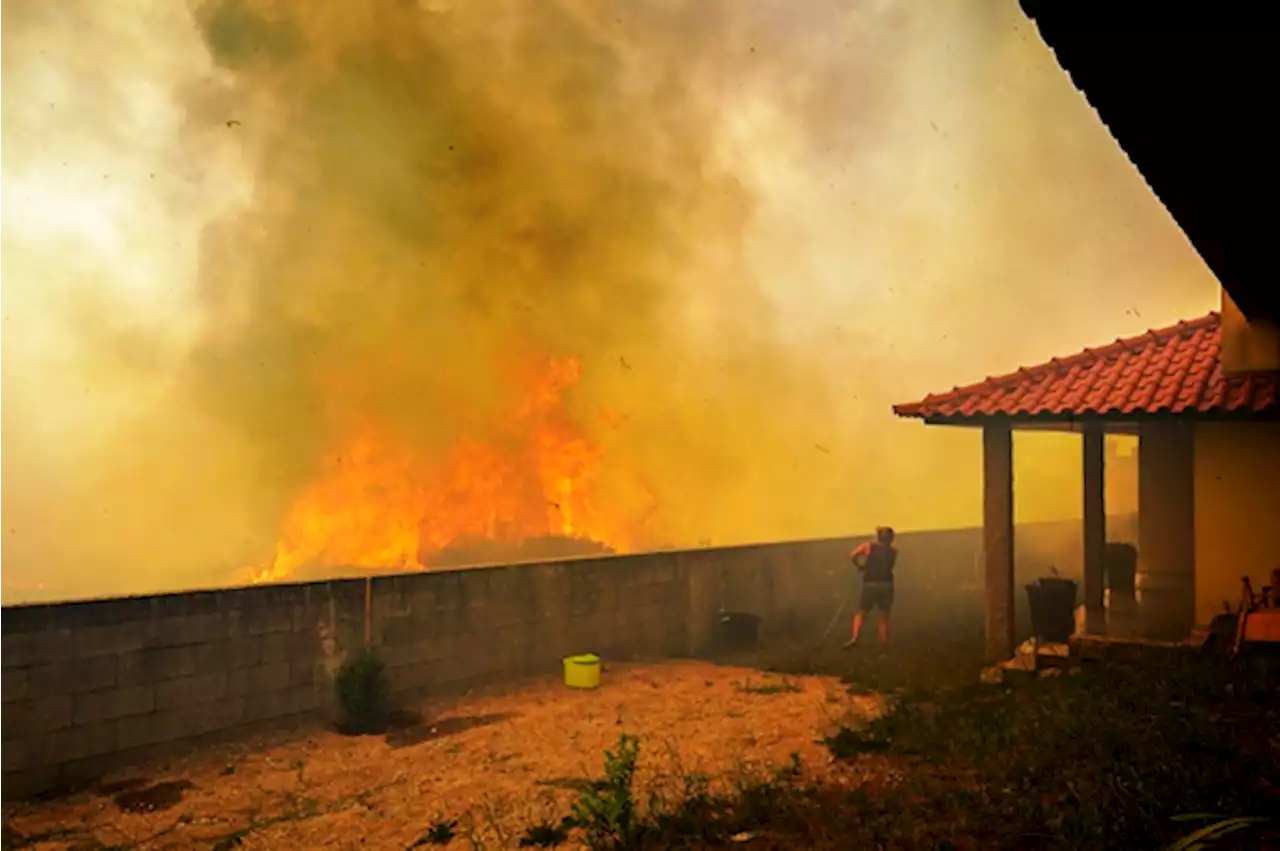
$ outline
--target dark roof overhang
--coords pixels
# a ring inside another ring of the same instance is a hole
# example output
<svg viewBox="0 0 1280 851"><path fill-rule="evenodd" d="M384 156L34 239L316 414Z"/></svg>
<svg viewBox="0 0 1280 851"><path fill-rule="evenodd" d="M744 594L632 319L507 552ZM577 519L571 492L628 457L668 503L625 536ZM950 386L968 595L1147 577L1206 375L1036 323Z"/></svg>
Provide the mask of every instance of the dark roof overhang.
<svg viewBox="0 0 1280 851"><path fill-rule="evenodd" d="M1276 97L1274 10L1256 0L1202 0L1188 3L1148 0L1019 0L1064 69L1243 313L1249 318L1280 318L1280 284L1277 280L1274 241L1277 145L1269 124Z"/></svg>

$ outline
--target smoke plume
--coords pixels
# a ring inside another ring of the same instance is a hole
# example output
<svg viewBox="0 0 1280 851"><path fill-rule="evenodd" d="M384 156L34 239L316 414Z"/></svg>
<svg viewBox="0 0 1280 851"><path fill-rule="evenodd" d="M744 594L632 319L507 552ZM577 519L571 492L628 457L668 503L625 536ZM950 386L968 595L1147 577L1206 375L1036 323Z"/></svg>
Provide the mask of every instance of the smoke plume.
<svg viewBox="0 0 1280 851"><path fill-rule="evenodd" d="M1214 282L1013 3L832 2L429 0L203 0L186 10L153 0L128 17L95 3L16 0L4 33L4 493L7 602L42 593L87 594L220 584L272 550L283 516L348 429L366 422L428 459L465 440L506 441L526 365L552 356L578 359L583 376L565 400L602 448L599 501L638 515L642 498L625 483L634 473L659 507L645 543L675 546L845 534L885 521L902 528L970 525L980 516L976 435L894 421L888 405L1209 309ZM1072 516L1078 512L1078 447L1053 438L1020 442L1020 517Z"/></svg>

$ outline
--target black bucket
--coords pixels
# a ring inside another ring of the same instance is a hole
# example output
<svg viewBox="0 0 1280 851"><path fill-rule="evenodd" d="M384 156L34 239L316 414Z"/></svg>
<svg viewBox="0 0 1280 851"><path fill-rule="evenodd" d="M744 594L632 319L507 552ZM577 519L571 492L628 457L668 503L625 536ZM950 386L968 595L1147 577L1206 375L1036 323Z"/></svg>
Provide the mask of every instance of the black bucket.
<svg viewBox="0 0 1280 851"><path fill-rule="evenodd" d="M1113 597L1120 597L1131 601L1135 596L1135 581L1138 557L1137 548L1132 543L1122 542L1108 542L1105 549L1104 566L1106 586L1112 593Z"/></svg>
<svg viewBox="0 0 1280 851"><path fill-rule="evenodd" d="M1047 577L1026 586L1033 635L1041 642L1052 643L1066 643L1075 632L1075 616L1077 585L1076 581L1055 577Z"/></svg>
<svg viewBox="0 0 1280 851"><path fill-rule="evenodd" d="M760 618L752 614L740 612L723 612L717 616L717 645L720 650L728 653L752 651L758 648Z"/></svg>

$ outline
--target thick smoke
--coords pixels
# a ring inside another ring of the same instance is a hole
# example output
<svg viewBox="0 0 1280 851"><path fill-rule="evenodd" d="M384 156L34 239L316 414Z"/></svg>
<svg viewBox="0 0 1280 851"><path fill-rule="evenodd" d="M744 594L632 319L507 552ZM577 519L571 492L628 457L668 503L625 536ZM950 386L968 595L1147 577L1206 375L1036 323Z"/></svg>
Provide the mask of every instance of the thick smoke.
<svg viewBox="0 0 1280 851"><path fill-rule="evenodd" d="M6 601L31 594L35 582L78 594L219 583L269 551L284 510L349 423L370 418L429 455L461 438L492 435L518 392L517 365L544 354L579 357L584 378L568 401L587 424L620 414L624 428L600 430L607 497L630 499L611 474L640 471L660 502L662 544L687 545L850 533L887 520L901 527L956 526L978 519L976 436L893 421L889 404L1208 309L1214 292L1206 271L1015 8L989 3L590 2L205 0L188 12L160 3L131 18L87 2L50 5L18 0L4 30L5 315L4 369ZM1022 515L1069 516L1080 504L1061 483L1079 476L1073 445L1048 442L1020 458Z"/></svg>

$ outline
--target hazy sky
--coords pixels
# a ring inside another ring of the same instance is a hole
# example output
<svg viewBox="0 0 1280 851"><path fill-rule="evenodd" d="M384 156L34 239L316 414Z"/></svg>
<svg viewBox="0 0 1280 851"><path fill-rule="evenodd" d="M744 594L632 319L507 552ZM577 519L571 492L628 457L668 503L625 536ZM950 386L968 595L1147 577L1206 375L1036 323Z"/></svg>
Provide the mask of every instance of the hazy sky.
<svg viewBox="0 0 1280 851"><path fill-rule="evenodd" d="M135 0L127 16L103 2L12 0L3 32L3 592L6 603L46 593L81 595L222 584L271 555L284 522L326 532L289 509L361 436L378 435L387 476L417 494L474 445L514 458L482 492L523 499L530 428L579 428L592 445L592 510L634 543L685 545L847 534L887 521L901 528L971 525L980 519L979 435L895 420L890 405L1216 308L1215 281L1011 0L819 2L469 0L465 2L219 0L191 5ZM1079 514L1078 445L1065 437L1018 441L1018 513L1023 520ZM582 380L564 390L564 413L511 415L531 393L524 365L577 358ZM398 491L380 479L342 521L354 528ZM439 511L472 507L438 494Z"/></svg>

